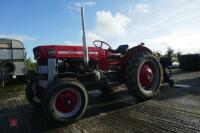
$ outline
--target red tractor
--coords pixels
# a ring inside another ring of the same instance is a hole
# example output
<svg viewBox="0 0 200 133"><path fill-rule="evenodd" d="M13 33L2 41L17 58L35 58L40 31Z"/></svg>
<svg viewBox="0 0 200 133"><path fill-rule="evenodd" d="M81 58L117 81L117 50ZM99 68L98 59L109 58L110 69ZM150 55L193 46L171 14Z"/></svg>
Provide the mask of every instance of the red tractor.
<svg viewBox="0 0 200 133"><path fill-rule="evenodd" d="M102 41L97 40L93 42L94 47L77 46L55 45L48 45L35 47L33 50L35 59L37 60L37 76L29 82L26 88L26 95L29 102L36 107L39 107L45 115L47 119L55 124L71 123L80 118L85 113L88 103L88 91L98 89L104 93L108 93L113 91L112 87L117 85L126 84L127 88L131 95L137 99L142 101L150 99L158 94L161 81L168 81L162 78L163 72L160 63L154 55L151 50L144 46L142 44L131 48L127 45L121 45L114 51L109 44ZM102 47L107 45L107 49Z"/></svg>

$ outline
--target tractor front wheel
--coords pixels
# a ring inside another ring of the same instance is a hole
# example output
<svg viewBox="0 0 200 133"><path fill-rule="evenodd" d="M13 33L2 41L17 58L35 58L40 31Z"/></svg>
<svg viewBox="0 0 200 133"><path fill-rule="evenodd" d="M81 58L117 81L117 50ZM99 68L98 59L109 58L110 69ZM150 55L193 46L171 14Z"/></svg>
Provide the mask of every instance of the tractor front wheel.
<svg viewBox="0 0 200 133"><path fill-rule="evenodd" d="M43 102L43 112L44 112L47 119L55 125L58 125L69 124L79 119L84 113L87 107L88 101L88 97L87 92L84 86L79 82L75 80L71 79L68 79L64 81L60 81L54 84L57 84L49 89L48 92L46 92Z"/></svg>
<svg viewBox="0 0 200 133"><path fill-rule="evenodd" d="M29 103L35 107L39 107L41 106L42 88L41 89L38 85L38 81L37 78L34 78L34 79L28 82L25 90L25 94L27 99Z"/></svg>
<svg viewBox="0 0 200 133"><path fill-rule="evenodd" d="M161 79L161 68L159 62L156 58L156 57L150 54L146 53L140 53L136 55L130 60L126 69L126 84L131 95L133 96L140 101L142 101L150 99L157 95L159 91Z"/></svg>

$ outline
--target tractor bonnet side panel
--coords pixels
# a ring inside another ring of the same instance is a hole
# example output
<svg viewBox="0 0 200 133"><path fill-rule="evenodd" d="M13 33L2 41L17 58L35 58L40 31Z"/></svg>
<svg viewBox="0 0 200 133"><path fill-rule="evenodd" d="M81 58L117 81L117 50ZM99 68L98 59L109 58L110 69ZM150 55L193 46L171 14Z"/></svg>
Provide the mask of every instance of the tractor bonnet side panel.
<svg viewBox="0 0 200 133"><path fill-rule="evenodd" d="M73 46L55 45L48 45L44 46L39 46L33 49L34 55L36 59L39 58L45 59L50 58L64 59L65 58L82 58L84 57L83 48L82 46ZM88 47L88 52L90 60L91 59L98 60L100 58L104 58L105 55L102 54L106 54L105 53L103 49L101 49L94 47Z"/></svg>

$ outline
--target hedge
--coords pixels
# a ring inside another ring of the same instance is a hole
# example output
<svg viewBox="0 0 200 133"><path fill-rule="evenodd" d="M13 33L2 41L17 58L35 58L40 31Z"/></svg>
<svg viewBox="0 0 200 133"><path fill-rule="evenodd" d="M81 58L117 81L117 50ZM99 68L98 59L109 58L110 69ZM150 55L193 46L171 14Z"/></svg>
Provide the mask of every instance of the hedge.
<svg viewBox="0 0 200 133"><path fill-rule="evenodd" d="M186 54L188 55L183 55L179 56L179 58L180 68L185 70L192 71L200 70L200 54Z"/></svg>

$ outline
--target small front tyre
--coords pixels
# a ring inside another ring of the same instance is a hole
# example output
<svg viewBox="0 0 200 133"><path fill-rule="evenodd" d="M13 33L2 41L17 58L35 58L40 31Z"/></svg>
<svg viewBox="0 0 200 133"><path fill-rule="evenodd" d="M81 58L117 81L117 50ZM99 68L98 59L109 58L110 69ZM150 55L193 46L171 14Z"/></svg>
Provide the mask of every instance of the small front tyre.
<svg viewBox="0 0 200 133"><path fill-rule="evenodd" d="M36 78L27 83L27 85L25 89L25 92L26 98L30 104L37 108L41 106L42 92L42 87L41 89L38 85L38 81Z"/></svg>
<svg viewBox="0 0 200 133"><path fill-rule="evenodd" d="M58 84L50 88L47 89L49 89L44 98L43 103L43 111L47 119L53 124L57 126L59 126L65 124L69 124L77 120L82 117L86 110L88 102L88 97L87 92L84 86L79 82L75 80L71 79L63 81L60 81L54 84Z"/></svg>

